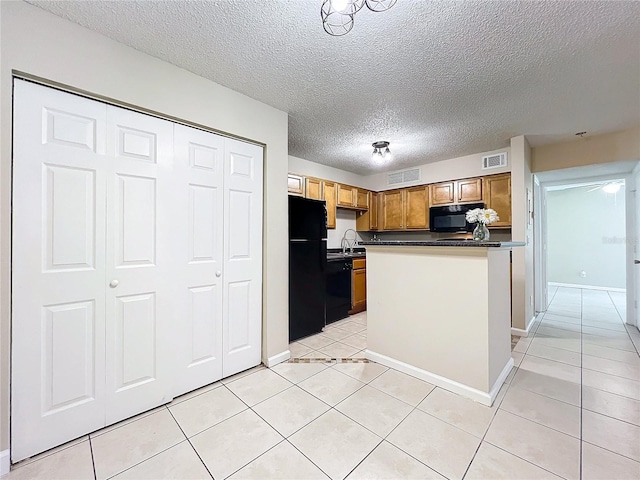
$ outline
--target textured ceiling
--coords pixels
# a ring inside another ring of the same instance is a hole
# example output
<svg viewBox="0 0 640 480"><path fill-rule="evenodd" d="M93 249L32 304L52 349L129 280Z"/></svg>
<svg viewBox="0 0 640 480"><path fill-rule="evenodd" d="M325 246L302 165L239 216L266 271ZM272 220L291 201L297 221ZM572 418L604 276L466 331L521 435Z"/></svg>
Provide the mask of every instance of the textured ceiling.
<svg viewBox="0 0 640 480"><path fill-rule="evenodd" d="M576 132L603 133L640 124L640 2L604 1L449 1L420 1L400 0L386 13L374 13L365 8L356 14L353 30L344 37L332 37L323 32L320 16L321 0L222 0L205 2L191 1L28 1L35 5L289 113L289 155L363 174L407 167L507 146L511 137L525 133L533 145L567 140ZM394 160L385 166L371 163L372 141L390 140Z"/></svg>

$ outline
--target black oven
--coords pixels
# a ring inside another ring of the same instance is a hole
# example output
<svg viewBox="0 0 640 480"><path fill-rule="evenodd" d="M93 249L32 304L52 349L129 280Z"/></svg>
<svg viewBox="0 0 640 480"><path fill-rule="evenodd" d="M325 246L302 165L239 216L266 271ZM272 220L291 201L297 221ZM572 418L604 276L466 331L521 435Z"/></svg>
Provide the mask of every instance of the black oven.
<svg viewBox="0 0 640 480"><path fill-rule="evenodd" d="M485 207L484 203L475 203L471 204L466 204L442 206L430 207L430 231L435 232L472 232L475 226L466 221L466 212L472 209Z"/></svg>

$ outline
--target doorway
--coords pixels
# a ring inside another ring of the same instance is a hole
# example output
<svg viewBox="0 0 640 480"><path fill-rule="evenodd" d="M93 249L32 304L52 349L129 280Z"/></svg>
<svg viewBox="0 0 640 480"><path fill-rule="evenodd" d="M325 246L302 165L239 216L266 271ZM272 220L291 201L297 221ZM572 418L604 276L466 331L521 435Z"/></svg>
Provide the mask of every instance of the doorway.
<svg viewBox="0 0 640 480"><path fill-rule="evenodd" d="M633 266L634 246L631 240L635 238L636 222L635 179L633 173L639 162L633 161L567 169L535 174L539 184L537 205L539 213L535 227L539 234L536 238L536 277L540 279L536 286L543 291L536 299L536 311L546 311L551 298L552 287L569 287L613 292L621 316L625 322L635 324L635 308L629 310L629 305L635 306L636 286Z"/></svg>

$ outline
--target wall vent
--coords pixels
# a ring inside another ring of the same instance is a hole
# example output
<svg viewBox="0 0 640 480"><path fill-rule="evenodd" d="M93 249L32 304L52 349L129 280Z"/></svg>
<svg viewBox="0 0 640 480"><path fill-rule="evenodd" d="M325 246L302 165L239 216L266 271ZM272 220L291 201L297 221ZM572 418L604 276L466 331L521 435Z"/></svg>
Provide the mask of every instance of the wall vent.
<svg viewBox="0 0 640 480"><path fill-rule="evenodd" d="M388 173L388 185L394 185L404 183L412 182L420 180L420 168L414 168L398 172Z"/></svg>
<svg viewBox="0 0 640 480"><path fill-rule="evenodd" d="M484 170L503 167L507 166L507 152L502 152L502 153L485 156L482 157L482 169Z"/></svg>

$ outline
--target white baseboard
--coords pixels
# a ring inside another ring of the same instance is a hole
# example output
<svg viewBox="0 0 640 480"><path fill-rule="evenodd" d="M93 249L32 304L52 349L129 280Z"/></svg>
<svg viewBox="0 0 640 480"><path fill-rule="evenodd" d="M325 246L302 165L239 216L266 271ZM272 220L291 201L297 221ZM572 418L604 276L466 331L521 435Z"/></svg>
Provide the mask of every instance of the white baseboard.
<svg viewBox="0 0 640 480"><path fill-rule="evenodd" d="M291 355L289 350L280 353L274 356L268 358L266 364L267 367L270 368L278 364L286 361L290 359Z"/></svg>
<svg viewBox="0 0 640 480"><path fill-rule="evenodd" d="M511 327L511 335L524 337L528 337L530 331L538 316L542 316L544 312L541 312L536 315L528 322L526 330L513 327Z"/></svg>
<svg viewBox="0 0 640 480"><path fill-rule="evenodd" d="M626 293L626 288L607 287L593 286L577 284L562 283L554 282L548 282L548 285L551 286L563 287L576 288L592 290L610 291Z"/></svg>
<svg viewBox="0 0 640 480"><path fill-rule="evenodd" d="M484 405L491 406L496 397L499 390L512 368L514 363L512 358L509 359L489 393L468 386L422 369L416 367L400 361L366 349L365 354L366 358L377 363L384 365L435 385L444 389L460 395L478 402Z"/></svg>
<svg viewBox="0 0 640 480"><path fill-rule="evenodd" d="M10 471L10 451L11 450L7 449L0 452L0 476L8 474Z"/></svg>

